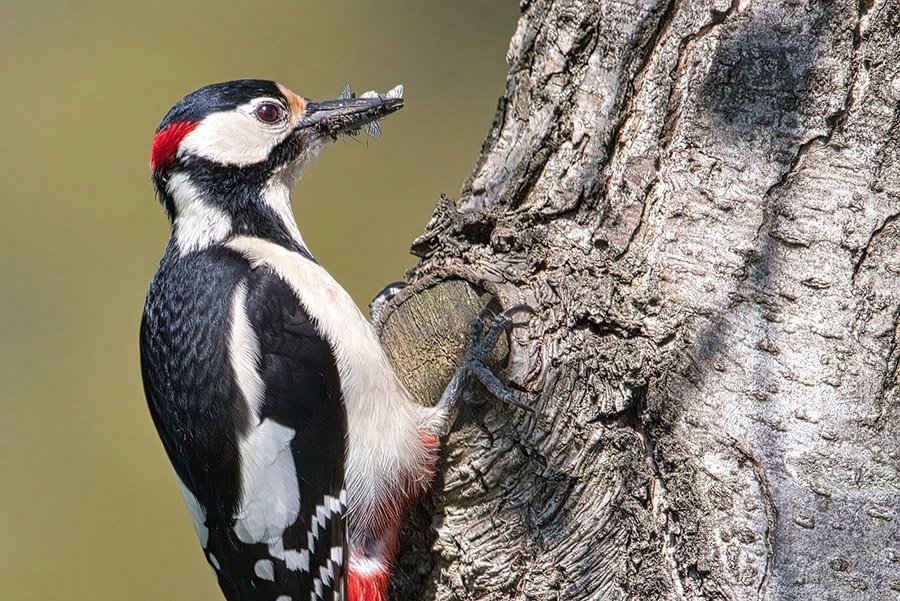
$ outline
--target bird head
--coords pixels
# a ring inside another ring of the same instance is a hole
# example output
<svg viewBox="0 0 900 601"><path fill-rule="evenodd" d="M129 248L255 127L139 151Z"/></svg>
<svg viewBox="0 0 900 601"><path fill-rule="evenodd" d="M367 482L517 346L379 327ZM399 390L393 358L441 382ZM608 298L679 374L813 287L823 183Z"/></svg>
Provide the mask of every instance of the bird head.
<svg viewBox="0 0 900 601"><path fill-rule="evenodd" d="M166 115L157 129L151 148L150 161L154 185L174 225L181 214L198 212L198 207L222 212L232 221L255 208L272 209L273 200L266 201L266 191L286 189L288 193L304 164L314 157L327 141L356 131L401 108L403 104L400 87L385 95L368 93L358 98L346 89L339 99L315 102L298 95L279 83L261 80L238 80L206 86L184 97Z"/></svg>

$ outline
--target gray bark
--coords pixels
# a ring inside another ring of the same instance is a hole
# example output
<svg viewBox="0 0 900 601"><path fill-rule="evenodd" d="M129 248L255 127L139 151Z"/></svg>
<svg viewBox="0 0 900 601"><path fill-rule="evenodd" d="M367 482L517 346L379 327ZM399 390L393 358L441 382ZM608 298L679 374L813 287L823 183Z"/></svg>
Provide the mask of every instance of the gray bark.
<svg viewBox="0 0 900 601"><path fill-rule="evenodd" d="M513 384L539 393L535 417L494 401L463 409L442 455L443 474L432 500L419 508L407 529L393 599L893 599L900 595L900 433L897 377L900 300L900 1L533 0L527 2L510 47L507 88L477 164L458 200L443 199L413 250L423 260L408 276L413 285L395 298L381 320L383 340L410 386L425 402L435 399L458 359L467 323L490 298L500 305L528 302L538 314L513 336L505 374Z"/></svg>

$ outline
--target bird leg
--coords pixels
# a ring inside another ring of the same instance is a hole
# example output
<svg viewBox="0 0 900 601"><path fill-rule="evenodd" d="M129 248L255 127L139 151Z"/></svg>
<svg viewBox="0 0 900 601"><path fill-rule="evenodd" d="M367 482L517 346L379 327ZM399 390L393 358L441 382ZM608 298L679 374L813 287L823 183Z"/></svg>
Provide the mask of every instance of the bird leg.
<svg viewBox="0 0 900 601"><path fill-rule="evenodd" d="M484 401L478 400L470 386L472 380L477 380L495 398L526 411L534 412L530 402L534 397L531 393L512 389L503 383L491 369L485 365L484 360L496 346L501 336L524 323L514 321L514 316L520 313L534 314L534 310L526 305L514 305L495 315L485 309L470 325L468 346L455 372L435 408L441 415L448 415L457 402L461 398L470 404L479 404Z"/></svg>

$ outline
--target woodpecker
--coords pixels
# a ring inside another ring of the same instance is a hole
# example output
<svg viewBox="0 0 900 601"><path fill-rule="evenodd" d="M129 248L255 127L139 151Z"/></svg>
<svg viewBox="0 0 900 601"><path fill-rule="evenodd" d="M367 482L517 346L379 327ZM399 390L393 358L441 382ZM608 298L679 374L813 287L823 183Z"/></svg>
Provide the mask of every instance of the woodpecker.
<svg viewBox="0 0 900 601"><path fill-rule="evenodd" d="M481 362L521 309L513 306L489 323L474 323L467 355L435 407L419 405L395 373L371 325L342 287L317 263L302 238L291 211L291 191L302 169L329 140L363 129L377 134L377 121L403 107L402 88L356 96L347 88L336 101L313 102L272 81L242 80L204 86L176 103L157 128L150 155L153 185L171 223L171 237L148 292L140 330L142 378L149 408L206 556L227 601L296 601L317 600L384 601L404 511L428 489L434 475L440 436L448 426L452 408L472 375L498 396L517 402Z"/></svg>

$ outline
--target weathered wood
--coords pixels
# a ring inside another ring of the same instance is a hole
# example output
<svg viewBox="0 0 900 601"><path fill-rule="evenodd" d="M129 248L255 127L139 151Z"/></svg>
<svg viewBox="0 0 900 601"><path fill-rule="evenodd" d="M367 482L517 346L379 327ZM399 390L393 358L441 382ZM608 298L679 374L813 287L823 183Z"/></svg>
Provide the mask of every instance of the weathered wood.
<svg viewBox="0 0 900 601"><path fill-rule="evenodd" d="M401 291L383 316L384 323L376 323L381 340L403 380L419 402L431 405L436 403L457 367L466 344L469 324L485 309L496 309L500 306L489 294L462 280L426 281ZM502 340L491 356L494 365L498 364L508 352L506 341Z"/></svg>
<svg viewBox="0 0 900 601"><path fill-rule="evenodd" d="M475 169L457 201L443 200L413 249L423 260L409 275L414 287L400 295L384 326L384 340L416 394L433 399L451 369L468 321L484 301L466 284L434 284L463 279L507 305L525 301L538 311L528 328L515 334L507 375L518 385L541 393L536 421L497 403L465 409L443 452L445 471L432 506L421 508L394 587L394 599L890 599L900 592L900 439L896 370L900 357L900 4L897 0L812 2L536 0L522 3L523 15L511 44L506 92Z"/></svg>

